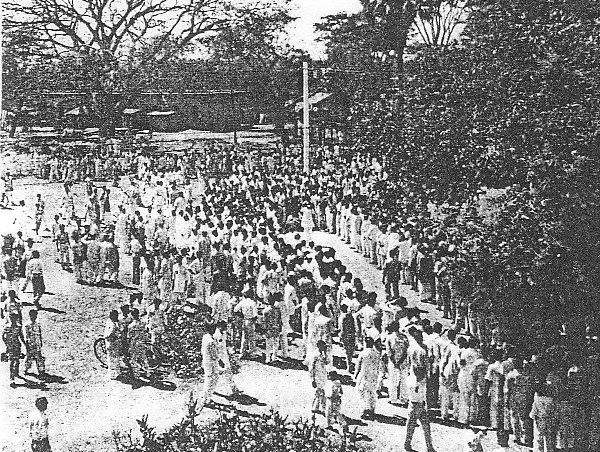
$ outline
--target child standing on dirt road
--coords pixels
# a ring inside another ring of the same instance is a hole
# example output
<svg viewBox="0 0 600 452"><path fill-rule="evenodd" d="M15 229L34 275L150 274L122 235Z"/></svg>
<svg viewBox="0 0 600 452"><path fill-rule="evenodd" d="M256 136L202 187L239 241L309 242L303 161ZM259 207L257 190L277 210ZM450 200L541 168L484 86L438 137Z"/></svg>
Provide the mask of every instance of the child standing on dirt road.
<svg viewBox="0 0 600 452"><path fill-rule="evenodd" d="M51 452L51 448L48 436L48 431L49 421L46 412L48 404L46 397L41 397L36 399L35 403L36 409L32 411L29 419L30 433L32 444L32 452Z"/></svg>

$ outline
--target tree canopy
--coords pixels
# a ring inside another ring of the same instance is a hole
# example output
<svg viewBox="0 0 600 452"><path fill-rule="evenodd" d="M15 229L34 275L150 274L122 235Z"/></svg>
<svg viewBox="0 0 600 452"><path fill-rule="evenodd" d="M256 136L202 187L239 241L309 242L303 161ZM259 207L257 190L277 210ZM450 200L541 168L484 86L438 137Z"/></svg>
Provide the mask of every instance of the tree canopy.
<svg viewBox="0 0 600 452"><path fill-rule="evenodd" d="M89 94L85 101L103 125L101 132L110 134L115 119L131 97L143 91L167 91L240 90L251 81L264 82L266 73L290 60L293 53L285 44L284 27L292 20L287 12L288 1L258 0L235 2L227 0L93 0L29 0L7 3L5 25L12 34L36 36L37 43L47 61L44 71L29 71L30 79L44 90L83 92ZM45 82L44 72L54 74L49 83ZM31 93L33 89L16 86L17 90ZM273 78L260 86L273 86ZM288 79L277 87L289 85Z"/></svg>
<svg viewBox="0 0 600 452"><path fill-rule="evenodd" d="M600 172L600 72L600 4L586 0L497 0L482 3L470 18L460 43L446 48L425 48L405 68L404 101L399 119L390 114L391 108L385 98L371 106L354 144L370 152L383 153L390 163L391 183L401 199L416 193L440 203L471 204L490 187L504 190L493 222L479 215L464 215L444 225L444 229L459 245L454 267L455 285L468 302L495 318L518 339L535 333L536 325L558 323L568 314L585 316L598 314L594 297L600 288Z"/></svg>

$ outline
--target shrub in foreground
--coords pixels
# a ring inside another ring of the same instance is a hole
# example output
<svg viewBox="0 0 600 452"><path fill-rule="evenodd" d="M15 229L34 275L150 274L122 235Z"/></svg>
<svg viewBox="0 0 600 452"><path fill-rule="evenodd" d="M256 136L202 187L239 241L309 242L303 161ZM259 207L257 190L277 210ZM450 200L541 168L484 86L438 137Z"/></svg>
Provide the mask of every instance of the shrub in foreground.
<svg viewBox="0 0 600 452"><path fill-rule="evenodd" d="M365 449L357 443L356 429L352 433L339 436L329 432L311 421L305 420L289 421L274 411L260 415L254 415L232 411L220 411L219 418L200 423L195 422L198 412L197 402L190 400L186 417L179 423L175 425L162 434L158 434L147 422L147 416L138 421L142 438L135 441L129 436L114 434L117 452L214 452L222 451L233 452L310 452L360 452Z"/></svg>

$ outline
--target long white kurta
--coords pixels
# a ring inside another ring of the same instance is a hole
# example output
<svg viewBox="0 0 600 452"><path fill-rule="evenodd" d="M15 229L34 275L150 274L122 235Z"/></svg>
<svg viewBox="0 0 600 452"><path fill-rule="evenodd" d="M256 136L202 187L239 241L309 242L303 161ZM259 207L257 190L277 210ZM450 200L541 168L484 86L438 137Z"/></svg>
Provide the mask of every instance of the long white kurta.
<svg viewBox="0 0 600 452"><path fill-rule="evenodd" d="M202 406L211 400L218 382L219 374L219 362L218 350L216 342L212 335L206 333L203 337L201 346L202 362L204 373L204 384L202 398Z"/></svg>
<svg viewBox="0 0 600 452"><path fill-rule="evenodd" d="M368 410L374 411L377 398L377 389L378 373L380 365L380 355L374 348L366 348L358 355L357 368L359 371L356 381L356 387L360 394L363 405L363 410L367 411Z"/></svg>
<svg viewBox="0 0 600 452"><path fill-rule="evenodd" d="M108 319L105 326L104 332L104 336L107 355L108 377L114 379L118 377L120 372L120 333L118 324L109 319Z"/></svg>

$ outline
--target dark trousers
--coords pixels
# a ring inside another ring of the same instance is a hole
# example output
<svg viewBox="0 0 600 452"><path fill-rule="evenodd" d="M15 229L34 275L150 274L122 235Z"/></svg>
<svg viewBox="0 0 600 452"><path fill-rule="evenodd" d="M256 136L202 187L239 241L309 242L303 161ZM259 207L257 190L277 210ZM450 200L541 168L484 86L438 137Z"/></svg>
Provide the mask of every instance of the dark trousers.
<svg viewBox="0 0 600 452"><path fill-rule="evenodd" d="M353 341L343 341L342 344L343 347L346 355L347 369L349 370L354 367L353 366L353 362L352 362L356 347L356 342L355 340Z"/></svg>
<svg viewBox="0 0 600 452"><path fill-rule="evenodd" d="M399 297L399 280L390 281L389 279L386 279L385 288L387 294L393 296L391 297L395 299Z"/></svg>
<svg viewBox="0 0 600 452"><path fill-rule="evenodd" d="M51 452L51 448L50 445L49 440L47 437L41 440L32 440L32 452Z"/></svg>
<svg viewBox="0 0 600 452"><path fill-rule="evenodd" d="M133 284L137 285L140 284L140 273L141 257L138 255L134 255L133 258L133 276L132 280Z"/></svg>
<svg viewBox="0 0 600 452"><path fill-rule="evenodd" d="M40 299L45 292L45 285L43 277L43 275L40 275L34 274L31 279L32 283L34 300L35 302L39 302Z"/></svg>
<svg viewBox="0 0 600 452"><path fill-rule="evenodd" d="M439 401L439 371L434 371L436 372L431 372L430 376L427 381L427 406L429 409L439 407L438 399Z"/></svg>

